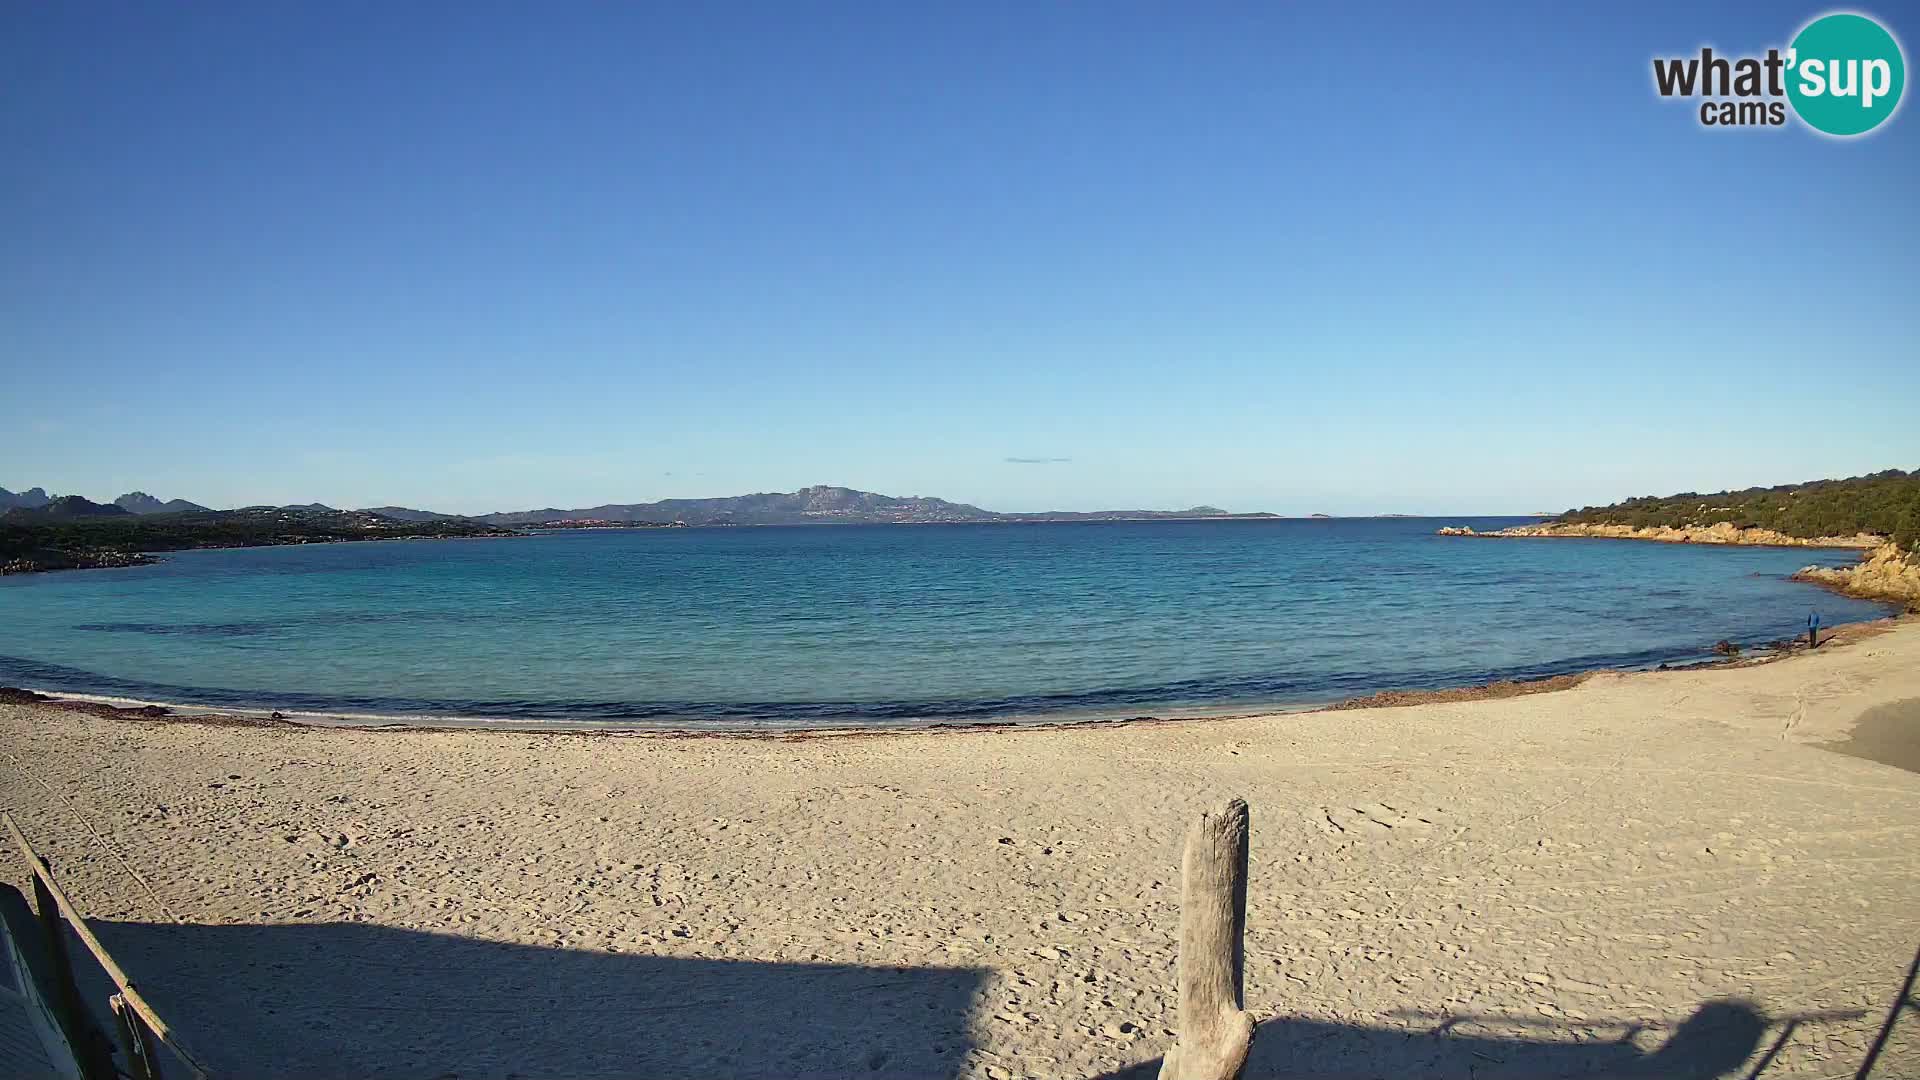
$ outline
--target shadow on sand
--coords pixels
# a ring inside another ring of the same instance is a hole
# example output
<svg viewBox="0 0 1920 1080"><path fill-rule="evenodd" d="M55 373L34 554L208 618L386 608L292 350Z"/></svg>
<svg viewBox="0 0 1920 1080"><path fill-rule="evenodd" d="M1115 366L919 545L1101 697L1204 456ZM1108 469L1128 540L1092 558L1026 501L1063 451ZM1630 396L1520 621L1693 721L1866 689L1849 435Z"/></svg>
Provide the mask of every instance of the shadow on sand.
<svg viewBox="0 0 1920 1080"><path fill-rule="evenodd" d="M949 967L902 968L670 958L508 944L352 923L277 925L180 925L92 921L94 930L222 1077L642 1078L798 1077L951 1078L969 1071L970 1027L986 970ZM1489 1021L1502 1035L1472 1033L1486 1025L1472 1017L1439 1018L1414 1028L1339 1024L1283 1017L1260 1024L1246 1079L1333 1080L1391 1077L1474 1080L1598 1077L1747 1080L1762 1073L1801 1018L1770 1039L1771 1021L1748 1002L1706 1002L1665 1038L1633 1028L1589 1042L1542 1022ZM1110 1074L1105 1080L1153 1080L1160 1064L1156 1059Z"/></svg>
<svg viewBox="0 0 1920 1080"><path fill-rule="evenodd" d="M1464 1034L1457 1029L1466 1018L1454 1018L1420 1029L1380 1028L1288 1018L1272 1019L1259 1024L1243 1080L1371 1080L1383 1077L1417 1077L1421 1080L1553 1080L1570 1077L1664 1080L1705 1080L1751 1076L1744 1067L1760 1046L1770 1022L1747 1001L1722 1000L1705 1003L1651 1052L1639 1048L1638 1030L1626 1029L1618 1039L1580 1042L1543 1033L1540 1038ZM1109 1075L1100 1080L1155 1080L1160 1064L1158 1058Z"/></svg>
<svg viewBox="0 0 1920 1080"><path fill-rule="evenodd" d="M968 1017L984 972L966 968L896 968L671 958L509 944L351 923L280 925L172 925L92 920L93 930L219 1077L461 1077L943 1077L957 1074L970 1047Z"/></svg>

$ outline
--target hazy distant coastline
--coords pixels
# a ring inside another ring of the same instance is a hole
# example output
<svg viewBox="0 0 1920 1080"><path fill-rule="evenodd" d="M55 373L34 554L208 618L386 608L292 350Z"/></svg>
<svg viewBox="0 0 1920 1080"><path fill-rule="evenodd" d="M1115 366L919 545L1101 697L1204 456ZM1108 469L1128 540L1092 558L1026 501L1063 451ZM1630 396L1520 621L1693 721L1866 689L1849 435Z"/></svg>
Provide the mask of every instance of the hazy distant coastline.
<svg viewBox="0 0 1920 1080"><path fill-rule="evenodd" d="M1179 521L1280 520L1272 513L1232 513L1209 505L1169 511L1133 510L1074 512L1002 513L931 497L898 497L821 484L789 493L764 493L709 499L679 499L567 509L554 508L465 516L394 506L346 511L318 503L215 510L181 499L167 501L136 491L103 504L75 495L52 496L38 486L17 494L0 487L0 573L121 567L153 562L150 552L207 548L268 546L386 539L509 536L553 530L793 525L952 524Z"/></svg>
<svg viewBox="0 0 1920 1080"><path fill-rule="evenodd" d="M75 495L52 496L39 486L16 494L0 487L0 520L14 523L56 518L154 517L187 512L217 513L262 512L345 514L410 523L465 521L507 527L571 525L581 527L633 524L684 525L850 523L854 524L1252 519L1278 519L1284 516L1266 512L1238 513L1203 504L1176 510L1125 509L1088 511L999 512L928 496L892 496L832 485L816 485L785 493L759 493L713 498L675 499L563 509L558 507L464 515L390 505L344 510L318 503L244 507L222 512L180 499L164 502L143 492L131 492L103 505Z"/></svg>
<svg viewBox="0 0 1920 1080"><path fill-rule="evenodd" d="M163 500L136 490L103 505L75 495L53 496L39 486L16 493L0 487L0 570L10 573L52 569L124 566L150 561L147 553L168 550L416 537L501 536L551 530L850 524L991 524L1113 522L1332 520L1322 512L1294 518L1268 512L1234 512L1204 504L1176 510L1121 509L1093 511L1000 512L929 496L893 496L832 485L814 485L797 491L459 515L393 505L346 511L318 503L216 510L182 499ZM1691 492L1569 511L1553 519L1481 534L1468 527L1443 527L1441 535L1524 537L1607 537L1687 543L1865 548L1888 542L1911 554L1920 535L1920 474L1889 470L1866 476L1703 495Z"/></svg>
<svg viewBox="0 0 1920 1080"><path fill-rule="evenodd" d="M189 549L267 546L387 539L501 537L551 531L741 526L1122 523L1213 521L1255 522L1339 520L1325 513L1291 516L1262 511L1234 512L1204 504L1176 510L1125 509L1086 511L1001 512L927 496L892 496L831 485L817 485L786 493L757 493L737 496L458 515L393 505L350 510L314 503L215 510L183 499L165 500L136 490L102 504L77 495L52 495L38 486L17 493L0 487L0 573L137 566L155 561L150 553ZM1354 517L1402 520L1420 515L1380 514Z"/></svg>

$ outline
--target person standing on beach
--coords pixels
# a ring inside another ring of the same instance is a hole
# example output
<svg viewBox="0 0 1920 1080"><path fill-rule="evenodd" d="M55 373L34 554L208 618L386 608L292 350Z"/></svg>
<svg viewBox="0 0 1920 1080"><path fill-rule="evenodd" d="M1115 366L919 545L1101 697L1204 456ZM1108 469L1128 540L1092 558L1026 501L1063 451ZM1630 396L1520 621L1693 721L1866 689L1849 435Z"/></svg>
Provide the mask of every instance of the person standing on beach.
<svg viewBox="0 0 1920 1080"><path fill-rule="evenodd" d="M1807 623L1808 630L1807 635L1809 648L1817 648L1818 642L1819 615L1810 612Z"/></svg>

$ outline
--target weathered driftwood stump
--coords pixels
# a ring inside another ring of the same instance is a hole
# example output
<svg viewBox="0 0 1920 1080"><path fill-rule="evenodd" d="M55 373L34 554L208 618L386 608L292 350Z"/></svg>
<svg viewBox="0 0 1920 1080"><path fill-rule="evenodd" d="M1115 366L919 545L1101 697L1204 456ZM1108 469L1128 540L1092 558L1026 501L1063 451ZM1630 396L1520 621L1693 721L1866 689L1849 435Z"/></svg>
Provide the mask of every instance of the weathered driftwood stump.
<svg viewBox="0 0 1920 1080"><path fill-rule="evenodd" d="M1243 1008L1244 978L1244 936L1249 848L1248 808L1244 800L1234 799L1202 815L1187 835L1183 861L1181 938L1178 957L1179 1031L1176 1045L1164 1058L1159 1080L1235 1080L1246 1063L1255 1026Z"/></svg>

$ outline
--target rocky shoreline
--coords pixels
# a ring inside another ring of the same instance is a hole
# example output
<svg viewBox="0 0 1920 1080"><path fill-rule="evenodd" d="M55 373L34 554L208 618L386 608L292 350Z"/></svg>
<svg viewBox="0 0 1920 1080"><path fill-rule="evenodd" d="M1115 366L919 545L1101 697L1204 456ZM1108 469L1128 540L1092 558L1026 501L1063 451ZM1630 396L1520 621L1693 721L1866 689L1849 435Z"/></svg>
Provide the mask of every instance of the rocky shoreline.
<svg viewBox="0 0 1920 1080"><path fill-rule="evenodd" d="M1816 584L1852 597L1901 603L1910 611L1920 612L1920 563L1909 557L1893 544L1887 543L1874 549L1853 566L1835 567L1806 566L1791 576L1793 580Z"/></svg>
<svg viewBox="0 0 1920 1080"><path fill-rule="evenodd" d="M153 564L162 561L148 554L101 548L66 551L54 549L34 552L0 562L0 575L6 575L76 569L119 568Z"/></svg>
<svg viewBox="0 0 1920 1080"><path fill-rule="evenodd" d="M1611 524L1549 522L1480 532L1469 526L1439 528L1436 535L1478 538L1601 538L1673 543L1847 549L1863 551L1857 564L1843 567L1808 566L1791 575L1792 580L1816 584L1855 598L1897 603L1920 613L1920 563L1884 537L1865 533L1852 536L1796 537L1768 529L1744 528L1724 522L1708 526L1644 527Z"/></svg>
<svg viewBox="0 0 1920 1080"><path fill-rule="evenodd" d="M1865 533L1848 536L1798 537L1768 529L1741 527L1725 521L1710 525L1641 527L1618 524L1549 522L1535 525L1519 525L1489 532L1480 532L1469 526L1439 528L1436 535L1493 538L1602 538L1674 543L1857 549L1874 549L1887 543L1884 537Z"/></svg>

